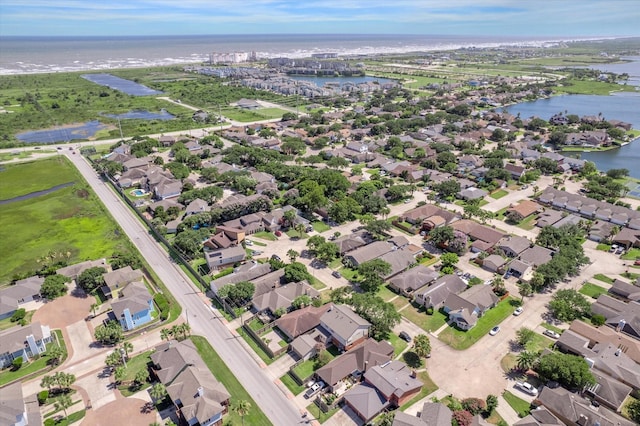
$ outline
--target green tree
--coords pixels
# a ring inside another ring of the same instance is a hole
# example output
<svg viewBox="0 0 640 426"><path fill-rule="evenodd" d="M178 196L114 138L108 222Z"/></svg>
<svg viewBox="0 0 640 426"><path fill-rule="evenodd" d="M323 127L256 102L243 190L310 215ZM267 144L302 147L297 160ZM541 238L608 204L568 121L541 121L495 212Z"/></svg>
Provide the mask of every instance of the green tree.
<svg viewBox="0 0 640 426"><path fill-rule="evenodd" d="M70 278L59 274L53 274L45 277L44 283L42 284L40 292L42 296L50 300L52 300L58 297L65 295L67 292L67 287L66 283L70 281Z"/></svg>
<svg viewBox="0 0 640 426"><path fill-rule="evenodd" d="M46 353L46 354L48 358L48 363L52 366L57 366L66 354L66 351L61 347L57 345L52 345L52 346Z"/></svg>
<svg viewBox="0 0 640 426"><path fill-rule="evenodd" d="M20 369L22 367L23 363L23 358L24 357L20 356L13 359L12 364L12 371L16 371Z"/></svg>
<svg viewBox="0 0 640 426"><path fill-rule="evenodd" d="M486 398L486 413L488 414L487 418L497 407L499 401L497 396L492 394L489 394Z"/></svg>
<svg viewBox="0 0 640 426"><path fill-rule="evenodd" d="M540 291L544 288L545 282L545 277L541 274L538 272L534 272L530 281L531 290L534 291Z"/></svg>
<svg viewBox="0 0 640 426"><path fill-rule="evenodd" d="M287 256L289 257L291 263L294 263L296 259L300 254L300 253L293 249L289 249L287 252Z"/></svg>
<svg viewBox="0 0 640 426"><path fill-rule="evenodd" d="M386 237L385 232L391 228L391 224L385 220L373 220L365 225L365 229L374 236L377 240L382 240Z"/></svg>
<svg viewBox="0 0 640 426"><path fill-rule="evenodd" d="M311 305L312 301L311 297L308 295L304 294L295 298L292 302L291 306L296 310Z"/></svg>
<svg viewBox="0 0 640 426"><path fill-rule="evenodd" d="M555 352L543 356L539 361L535 369L544 379L556 381L571 389L581 389L586 386L595 384L596 381L590 370L589 366L583 357Z"/></svg>
<svg viewBox="0 0 640 426"><path fill-rule="evenodd" d="M438 227L434 229L429 232L429 239L431 243L435 246L443 246L454 239L454 231L452 227L448 226L441 226L443 227Z"/></svg>
<svg viewBox="0 0 640 426"><path fill-rule="evenodd" d="M569 322L581 317L588 316L591 311L590 303L584 296L575 290L571 289L563 289L558 291L553 295L551 303L549 303L549 307L554 316L561 321Z"/></svg>
<svg viewBox="0 0 640 426"><path fill-rule="evenodd" d="M287 283L291 282L310 281L311 279L311 275L308 271L306 265L299 262L294 262L289 264L284 267L285 272L284 274L284 278Z"/></svg>
<svg viewBox="0 0 640 426"><path fill-rule="evenodd" d="M415 337L413 345L413 349L416 354L420 357L426 358L430 355L431 351L431 346L430 341L428 336L424 334L420 334Z"/></svg>
<svg viewBox="0 0 640 426"><path fill-rule="evenodd" d="M103 276L106 272L105 268L99 267L92 267L84 271L78 276L77 283L83 290L89 293L104 285L104 280Z"/></svg>
<svg viewBox="0 0 640 426"><path fill-rule="evenodd" d="M97 303L93 303L90 308L91 311L94 318L96 315L96 313L97 309L101 306Z"/></svg>
<svg viewBox="0 0 640 426"><path fill-rule="evenodd" d="M331 242L326 242L321 244L316 251L316 258L321 261L325 263L329 263L338 257L339 253L339 249L337 245Z"/></svg>
<svg viewBox="0 0 640 426"><path fill-rule="evenodd" d="M521 282L523 283L518 284L518 289L521 296L521 302L523 302L525 296L530 296L532 293L532 286L530 283L526 282Z"/></svg>
<svg viewBox="0 0 640 426"><path fill-rule="evenodd" d="M516 362L517 367L521 370L526 371L532 368L536 363L538 359L538 355L536 353L528 351L523 351L518 354Z"/></svg>
<svg viewBox="0 0 640 426"><path fill-rule="evenodd" d="M315 254L317 250L322 244L326 243L326 239L323 236L319 235L312 235L307 241L306 245L309 250L313 253Z"/></svg>
<svg viewBox="0 0 640 426"><path fill-rule="evenodd" d="M363 318L372 324L371 335L377 340L385 339L394 327L400 323L401 317L393 304L386 302L381 298L372 294L366 293L353 293L350 302L356 312Z"/></svg>
<svg viewBox="0 0 640 426"><path fill-rule="evenodd" d="M314 359L314 369L316 370L322 367L330 362L333 358L333 356L325 349L321 349L317 354Z"/></svg>
<svg viewBox="0 0 640 426"><path fill-rule="evenodd" d="M94 331L94 335L96 340L104 344L116 344L123 340L124 336L122 328L117 321L110 321L106 324L102 324L96 327Z"/></svg>
<svg viewBox="0 0 640 426"><path fill-rule="evenodd" d="M362 276L362 280L360 282L360 287L366 292L375 293L383 282L383 278L391 273L391 265L387 262L381 259L374 259L363 263L358 266L358 273Z"/></svg>
<svg viewBox="0 0 640 426"><path fill-rule="evenodd" d="M459 260L459 256L455 253L445 253L440 257L440 261L443 267L444 268L449 267L453 267L457 264Z"/></svg>
<svg viewBox="0 0 640 426"><path fill-rule="evenodd" d="M151 387L150 392L150 394L154 401L157 403L161 402L167 395L167 393L165 385L161 383L156 383Z"/></svg>
<svg viewBox="0 0 640 426"><path fill-rule="evenodd" d="M138 371L135 376L134 381L136 383L140 386L142 385L148 381L150 376L149 373L148 369L146 367L139 370Z"/></svg>
<svg viewBox="0 0 640 426"><path fill-rule="evenodd" d="M255 290L255 286L253 283L246 281L241 281L235 284L229 284L225 285L218 290L218 295L222 298L226 298L230 299L233 303L238 304L242 304L253 296Z"/></svg>
<svg viewBox="0 0 640 426"><path fill-rule="evenodd" d="M123 361L121 353L118 351L112 351L105 359L105 363L107 367L116 368L121 365L122 365Z"/></svg>
<svg viewBox="0 0 640 426"><path fill-rule="evenodd" d="M127 368L122 365L120 365L115 368L114 373L114 379L116 383L121 383L124 378L126 375L126 369Z"/></svg>
<svg viewBox="0 0 640 426"><path fill-rule="evenodd" d="M518 344L524 347L534 338L536 333L532 330L528 328L524 327L523 327L516 331L516 340Z"/></svg>
<svg viewBox="0 0 640 426"><path fill-rule="evenodd" d="M237 400L232 406L231 408L233 412L234 412L241 417L243 426L244 426L244 417L248 414L250 409L251 409L251 404L246 400Z"/></svg>
<svg viewBox="0 0 640 426"><path fill-rule="evenodd" d="M432 185L432 189L439 194L442 198L446 198L455 196L460 190L460 184L457 180L453 179L451 180L447 180L442 182L438 184Z"/></svg>
<svg viewBox="0 0 640 426"><path fill-rule="evenodd" d="M640 423L640 400L636 399L627 404L627 412L632 420L638 423Z"/></svg>
<svg viewBox="0 0 640 426"><path fill-rule="evenodd" d="M375 424L375 426L393 426L395 416L395 412L385 412L379 416Z"/></svg>
<svg viewBox="0 0 640 426"><path fill-rule="evenodd" d="M56 410L62 410L64 413L65 418L68 417L67 413L67 409L71 407L73 403L71 396L67 394L64 394L59 396L55 398L54 406Z"/></svg>

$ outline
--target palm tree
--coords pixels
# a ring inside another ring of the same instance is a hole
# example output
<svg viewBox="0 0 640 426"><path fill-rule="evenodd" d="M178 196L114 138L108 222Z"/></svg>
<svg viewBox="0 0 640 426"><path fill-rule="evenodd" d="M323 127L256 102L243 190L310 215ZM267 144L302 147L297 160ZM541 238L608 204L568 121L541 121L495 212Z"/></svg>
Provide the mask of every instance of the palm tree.
<svg viewBox="0 0 640 426"><path fill-rule="evenodd" d="M58 365L61 360L64 356L65 355L65 351L62 347L54 345L47 351L47 355L49 358L49 363L53 366L54 366Z"/></svg>
<svg viewBox="0 0 640 426"><path fill-rule="evenodd" d="M190 334L191 328L189 324L187 323L183 323L181 326L181 331L184 339L186 339L187 335Z"/></svg>
<svg viewBox="0 0 640 426"><path fill-rule="evenodd" d="M237 400L236 403L232 405L232 410L241 417L243 426L244 426L244 418L248 413L251 407L251 405L248 401L244 400Z"/></svg>
<svg viewBox="0 0 640 426"><path fill-rule="evenodd" d="M124 378L126 375L126 367L122 366L118 366L115 370L114 377L116 383L120 383Z"/></svg>
<svg viewBox="0 0 640 426"><path fill-rule="evenodd" d="M63 410L65 417L65 418L69 416L67 414L67 409L73 405L73 402L70 395L66 394L63 394L56 398L54 405L57 411L58 410Z"/></svg>
<svg viewBox="0 0 640 426"><path fill-rule="evenodd" d="M100 305L97 303L93 303L90 308L94 318L96 315L96 311L99 307Z"/></svg>
<svg viewBox="0 0 640 426"><path fill-rule="evenodd" d="M167 393L165 385L161 383L156 383L151 387L150 392L150 394L153 399L156 403L161 401L166 397Z"/></svg>
<svg viewBox="0 0 640 426"><path fill-rule="evenodd" d="M536 353L528 351L523 351L518 355L517 360L517 367L522 370L526 371L532 368L536 364L538 357Z"/></svg>
<svg viewBox="0 0 640 426"><path fill-rule="evenodd" d="M296 258L300 255L299 254L296 250L292 249L290 249L287 251L287 255L289 258L291 263L295 262Z"/></svg>
<svg viewBox="0 0 640 426"><path fill-rule="evenodd" d="M413 346L414 348L414 352L420 357L428 357L431 351L431 347L429 338L426 334L421 334L415 337Z"/></svg>
<svg viewBox="0 0 640 426"><path fill-rule="evenodd" d="M162 340L165 340L169 341L171 337L171 334L170 329L166 328L162 328L160 332L160 336Z"/></svg>
<svg viewBox="0 0 640 426"><path fill-rule="evenodd" d="M173 325L170 330L171 330L171 334L174 338L178 338L178 337L180 334L180 330L181 326L176 324L177 325Z"/></svg>
<svg viewBox="0 0 640 426"><path fill-rule="evenodd" d="M294 228L296 232L298 232L300 238L302 238L304 232L305 230L305 226L301 223L297 223Z"/></svg>
<svg viewBox="0 0 640 426"><path fill-rule="evenodd" d="M130 342L126 341L122 343L122 348L124 351L125 356L128 360L129 356L129 353L133 351L133 344Z"/></svg>

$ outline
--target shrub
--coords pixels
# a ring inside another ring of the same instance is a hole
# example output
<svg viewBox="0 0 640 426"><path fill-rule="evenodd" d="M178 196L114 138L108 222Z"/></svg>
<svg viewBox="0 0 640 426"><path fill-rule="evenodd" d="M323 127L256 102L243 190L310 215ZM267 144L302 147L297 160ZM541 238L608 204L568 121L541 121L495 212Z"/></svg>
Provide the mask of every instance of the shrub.
<svg viewBox="0 0 640 426"><path fill-rule="evenodd" d="M604 324L606 322L606 318L603 315L599 314L594 314L591 318L591 320L592 324L596 326L600 326Z"/></svg>
<svg viewBox="0 0 640 426"><path fill-rule="evenodd" d="M23 358L22 357L18 357L13 360L12 365L13 370L15 371L19 370L22 366L23 362Z"/></svg>
<svg viewBox="0 0 640 426"><path fill-rule="evenodd" d="M426 314L428 315L432 315L434 314L434 310L433 306L430 306L430 307L426 309Z"/></svg>
<svg viewBox="0 0 640 426"><path fill-rule="evenodd" d="M160 319L164 321L168 318L169 314L169 302L165 295L161 293L158 293L154 295L154 301L158 308L160 313Z"/></svg>
<svg viewBox="0 0 640 426"><path fill-rule="evenodd" d="M24 319L26 315L26 310L23 308L19 308L21 309L17 309L11 317L10 320L12 322L18 322Z"/></svg>
<svg viewBox="0 0 640 426"><path fill-rule="evenodd" d="M465 410L458 410L453 412L453 420L457 422L458 426L469 426L471 425L473 421L473 417L470 412L469 412Z"/></svg>
<svg viewBox="0 0 640 426"><path fill-rule="evenodd" d="M49 395L49 391L47 390L42 390L44 391L39 392L37 396L38 401L39 405L44 405Z"/></svg>
<svg viewBox="0 0 640 426"><path fill-rule="evenodd" d="M484 411L486 406L484 400L476 398L468 398L461 401L462 407L473 415L477 415Z"/></svg>

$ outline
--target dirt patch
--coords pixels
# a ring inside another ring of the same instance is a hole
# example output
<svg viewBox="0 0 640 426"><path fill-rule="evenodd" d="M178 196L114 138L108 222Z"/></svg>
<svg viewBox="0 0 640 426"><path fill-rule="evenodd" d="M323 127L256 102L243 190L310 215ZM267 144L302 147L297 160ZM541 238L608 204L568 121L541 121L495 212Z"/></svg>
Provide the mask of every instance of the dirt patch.
<svg viewBox="0 0 640 426"><path fill-rule="evenodd" d="M155 409L145 412L144 408L147 402L140 399L132 398L123 398L112 402L96 410L87 410L86 415L81 424L84 426L103 426L122 425L148 425L157 421L157 415Z"/></svg>
<svg viewBox="0 0 640 426"><path fill-rule="evenodd" d="M76 196L83 199L88 199L90 194L89 193L86 189L78 189L76 192Z"/></svg>
<svg viewBox="0 0 640 426"><path fill-rule="evenodd" d="M41 308L37 310L33 317L32 322L39 322L45 325L49 325L53 329L62 329L89 316L91 311L90 308L95 301L94 296L80 297L73 295L66 295L52 301L46 302Z"/></svg>

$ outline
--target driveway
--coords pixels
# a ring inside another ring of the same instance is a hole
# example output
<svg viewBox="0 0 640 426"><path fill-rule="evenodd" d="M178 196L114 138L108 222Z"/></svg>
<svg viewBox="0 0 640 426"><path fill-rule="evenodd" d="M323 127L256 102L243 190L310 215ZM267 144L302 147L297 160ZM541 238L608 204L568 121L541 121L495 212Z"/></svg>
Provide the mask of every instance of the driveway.
<svg viewBox="0 0 640 426"><path fill-rule="evenodd" d="M146 401L135 398L121 398L97 409L87 410L86 415L80 425L87 426L101 426L124 425L147 425L156 423L159 424L161 420L157 414L156 410L151 410L147 412L143 409Z"/></svg>
<svg viewBox="0 0 640 426"><path fill-rule="evenodd" d="M53 329L63 329L69 325L85 319L90 314L91 306L95 301L94 296L86 296L83 292L72 289L71 293L51 301L46 302L34 315L32 322L39 322L45 325L49 325Z"/></svg>

